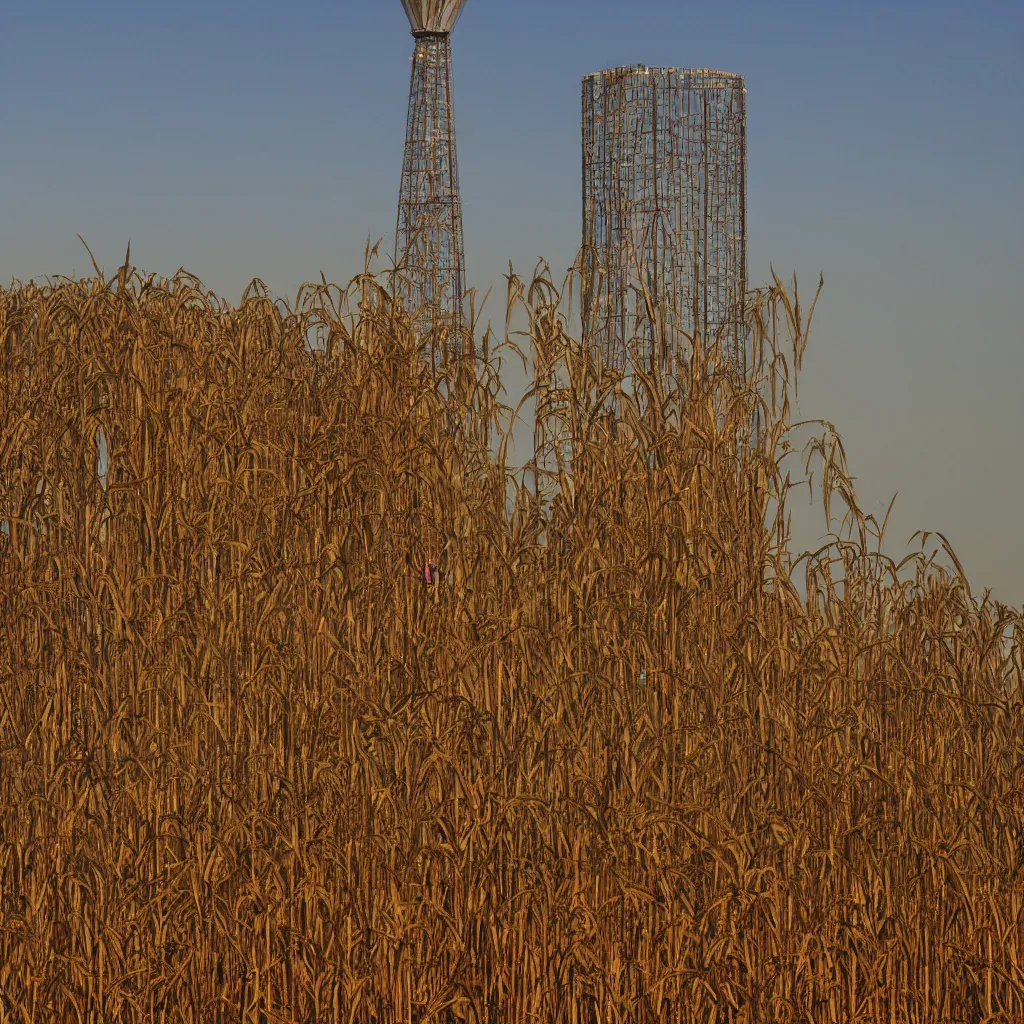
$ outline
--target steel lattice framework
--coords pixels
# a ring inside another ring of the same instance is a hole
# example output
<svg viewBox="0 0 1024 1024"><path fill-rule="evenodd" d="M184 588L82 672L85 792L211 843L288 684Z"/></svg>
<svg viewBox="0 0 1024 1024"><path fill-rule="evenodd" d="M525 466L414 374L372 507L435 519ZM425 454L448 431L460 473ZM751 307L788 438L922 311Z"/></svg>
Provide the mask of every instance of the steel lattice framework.
<svg viewBox="0 0 1024 1024"><path fill-rule="evenodd" d="M462 220L457 163L452 84L450 35L466 0L402 0L415 40L396 236L396 260L399 270L399 295L426 331L433 327L446 328L449 348L458 343L463 325L464 268Z"/></svg>
<svg viewBox="0 0 1024 1024"><path fill-rule="evenodd" d="M632 66L594 73L582 79L584 292L582 309L585 336L609 365L628 373L627 345L633 344L644 370L659 362L663 373L673 373L676 357L686 360L697 337L704 351L720 337L723 356L744 373L746 354L743 303L746 286L746 122L744 78L716 71ZM648 299L655 313L654 323L649 315Z"/></svg>

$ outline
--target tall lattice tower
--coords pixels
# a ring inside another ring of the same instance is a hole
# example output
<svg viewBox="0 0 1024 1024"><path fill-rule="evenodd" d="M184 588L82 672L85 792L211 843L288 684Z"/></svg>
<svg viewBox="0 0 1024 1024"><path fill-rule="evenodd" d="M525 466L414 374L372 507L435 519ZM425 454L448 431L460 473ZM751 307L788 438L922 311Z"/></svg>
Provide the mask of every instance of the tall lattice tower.
<svg viewBox="0 0 1024 1024"><path fill-rule="evenodd" d="M607 365L629 372L627 345L633 344L644 370L659 363L663 373L672 373L676 357L686 360L694 337L705 351L717 337L724 358L742 374L746 372L746 335L743 312L746 281L746 115L743 77L715 71L631 66L594 73L583 79L583 236L585 260L583 315L585 337L603 356ZM656 315L651 321L648 298Z"/></svg>
<svg viewBox="0 0 1024 1024"><path fill-rule="evenodd" d="M636 368L670 377L689 360L696 338L705 354L717 339L725 362L746 375L746 115L743 77L709 70L652 68L640 65L607 70L582 79L583 183L583 268L582 313L584 338L607 365L628 375ZM559 367L538 365L534 368L540 388L534 438L539 466L550 471L570 461L569 448L558 411L565 409L567 398Z"/></svg>
<svg viewBox="0 0 1024 1024"><path fill-rule="evenodd" d="M460 345L463 322L464 269L462 223L457 164L452 85L450 36L466 0L402 0L415 40L396 236L396 262L399 268L398 292L423 329L442 328L447 338L445 347L452 352Z"/></svg>

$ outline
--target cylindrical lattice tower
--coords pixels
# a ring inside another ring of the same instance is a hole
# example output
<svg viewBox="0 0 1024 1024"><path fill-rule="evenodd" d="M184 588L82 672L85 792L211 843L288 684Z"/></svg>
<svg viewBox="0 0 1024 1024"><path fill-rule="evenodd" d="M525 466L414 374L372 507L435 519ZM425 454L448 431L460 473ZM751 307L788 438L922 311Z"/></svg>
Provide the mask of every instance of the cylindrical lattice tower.
<svg viewBox="0 0 1024 1024"><path fill-rule="evenodd" d="M688 359L691 337L698 337L703 350L720 337L724 357L745 373L743 302L746 285L746 121L743 77L707 70L666 69L631 66L592 74L583 79L583 230L585 278L582 309L585 337L602 354L607 365L629 372L627 345L633 345L645 370L658 361L664 373L673 372L675 358ZM648 299L656 315L653 324L648 311Z"/></svg>
<svg viewBox="0 0 1024 1024"><path fill-rule="evenodd" d="M450 35L466 0L402 0L415 40L396 236L396 263L399 269L399 294L425 330L443 325L449 329L450 346L458 344L463 323L464 268L461 206L459 192L452 87Z"/></svg>

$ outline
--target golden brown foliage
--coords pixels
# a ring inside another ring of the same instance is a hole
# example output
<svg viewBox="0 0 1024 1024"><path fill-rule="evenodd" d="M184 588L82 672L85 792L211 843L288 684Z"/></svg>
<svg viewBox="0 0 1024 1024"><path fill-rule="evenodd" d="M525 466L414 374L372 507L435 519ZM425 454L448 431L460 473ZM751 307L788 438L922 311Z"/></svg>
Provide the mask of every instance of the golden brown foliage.
<svg viewBox="0 0 1024 1024"><path fill-rule="evenodd" d="M419 344L382 289L365 276L355 283L361 309L350 317L336 288L307 288L291 313L254 288L237 309L217 302L188 277L145 282L126 265L117 277L0 291L0 622L0 1021L631 1022L1019 1021L1024 1018L1024 744L1020 618L992 601L973 598L961 573L922 553L897 568L877 551L877 524L858 513L834 433L820 440L827 489L847 502L850 528L801 566L790 556L785 514L790 376L779 339L790 338L797 364L807 333L798 304L777 284L757 299L757 387L692 371L683 418L667 421L640 402L616 429L596 411L598 384L619 388L566 337L551 284L532 289L531 330L544 359L561 358L574 394L571 475L556 476L551 504L519 484L508 509L510 469L478 440L497 402L491 356L462 367L450 387L425 376ZM314 308L327 330L322 352L303 344ZM436 588L417 574L427 559L443 570ZM96 473L99 432L110 454L105 479ZM759 404L760 433L745 430Z"/></svg>

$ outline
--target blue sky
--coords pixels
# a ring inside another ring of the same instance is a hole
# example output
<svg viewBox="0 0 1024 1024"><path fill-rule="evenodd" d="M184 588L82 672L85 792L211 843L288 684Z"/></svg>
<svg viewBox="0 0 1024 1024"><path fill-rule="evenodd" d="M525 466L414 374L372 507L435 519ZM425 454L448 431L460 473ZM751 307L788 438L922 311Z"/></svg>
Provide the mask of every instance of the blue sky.
<svg viewBox="0 0 1024 1024"><path fill-rule="evenodd" d="M500 323L507 262L525 274L542 255L559 271L570 265L580 240L580 77L594 70L628 63L709 67L746 75L749 119L749 241L751 284L795 272L809 294L821 271L825 284L800 391L800 415L831 419L844 437L863 505L880 514L899 490L891 531L894 554L916 528L942 530L960 554L975 586L1024 604L1024 533L1019 526L1024 490L1024 329L1017 309L1024 279L1024 117L1019 80L1024 8L1019 2L813 4L799 0L696 5L652 0L565 2L470 0L454 35L456 100L469 284L496 290L487 310ZM62 1L8 8L0 80L5 208L0 221L0 280L90 272L80 233L109 273L121 262L129 237L136 265L164 275L182 265L235 302L251 277L262 277L276 295L291 295L311 277L344 282L361 269L365 241L393 233L412 42L399 0L275 3L76 4Z"/></svg>

